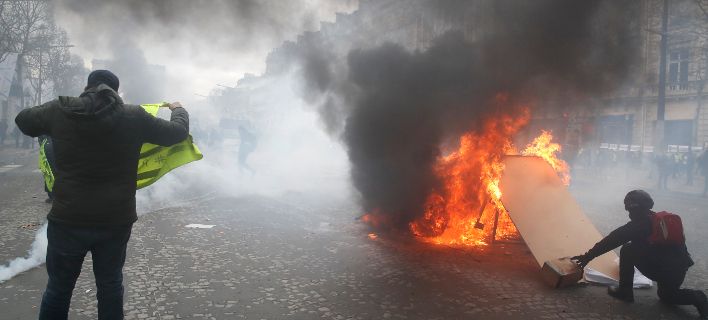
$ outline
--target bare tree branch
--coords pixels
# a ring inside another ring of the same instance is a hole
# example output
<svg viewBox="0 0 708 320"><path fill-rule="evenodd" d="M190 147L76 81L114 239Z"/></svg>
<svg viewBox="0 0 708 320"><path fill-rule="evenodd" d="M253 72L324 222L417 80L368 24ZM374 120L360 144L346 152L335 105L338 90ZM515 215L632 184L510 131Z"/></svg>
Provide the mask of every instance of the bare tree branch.
<svg viewBox="0 0 708 320"><path fill-rule="evenodd" d="M705 19L708 20L708 1L706 0L695 0L695 2L703 14Z"/></svg>

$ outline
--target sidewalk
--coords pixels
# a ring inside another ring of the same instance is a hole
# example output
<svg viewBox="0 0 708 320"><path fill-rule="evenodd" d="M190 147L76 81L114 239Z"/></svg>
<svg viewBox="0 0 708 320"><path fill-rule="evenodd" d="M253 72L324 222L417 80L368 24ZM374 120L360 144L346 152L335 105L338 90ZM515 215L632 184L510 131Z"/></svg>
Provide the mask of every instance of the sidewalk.
<svg viewBox="0 0 708 320"><path fill-rule="evenodd" d="M7 165L14 165L21 164L25 165L37 159L39 151L37 143L34 144L34 148L27 149L25 148L16 148L13 140L12 144L6 142L4 145L0 145L0 166Z"/></svg>

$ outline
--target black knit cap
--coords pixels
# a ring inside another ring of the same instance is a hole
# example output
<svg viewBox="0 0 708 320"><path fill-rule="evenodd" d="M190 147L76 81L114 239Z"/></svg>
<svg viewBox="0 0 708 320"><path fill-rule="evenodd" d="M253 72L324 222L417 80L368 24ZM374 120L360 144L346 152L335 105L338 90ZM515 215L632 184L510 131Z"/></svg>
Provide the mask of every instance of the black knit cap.
<svg viewBox="0 0 708 320"><path fill-rule="evenodd" d="M624 202L626 210L637 208L648 210L653 208L654 202L650 195L646 191L642 190L631 190L625 197Z"/></svg>
<svg viewBox="0 0 708 320"><path fill-rule="evenodd" d="M119 85L119 80L117 76L110 71L106 70L95 70L89 74L87 84L87 88L92 88L97 86L102 83L108 86L114 90L114 91L118 91Z"/></svg>

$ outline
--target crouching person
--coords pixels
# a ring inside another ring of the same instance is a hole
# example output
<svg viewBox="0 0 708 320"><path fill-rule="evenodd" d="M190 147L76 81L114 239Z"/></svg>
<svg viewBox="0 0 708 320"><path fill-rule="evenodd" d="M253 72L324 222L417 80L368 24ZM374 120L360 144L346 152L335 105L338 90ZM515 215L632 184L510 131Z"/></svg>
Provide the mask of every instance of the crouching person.
<svg viewBox="0 0 708 320"><path fill-rule="evenodd" d="M188 137L188 113L177 103L167 105L172 111L170 122L152 116L139 106L124 104L117 92L120 80L108 70L96 70L89 75L85 91L78 97L63 97L20 112L15 119L17 125L24 134L34 137L47 134L53 141L55 166L52 208L48 215L48 246L46 260L48 283L42 299L39 319L67 319L71 296L87 251L92 253L94 275L97 283L98 319L123 319L123 268L126 257L126 247L131 234L132 225L137 219L135 200L138 161L141 145L146 142L166 146L180 142Z"/></svg>
<svg viewBox="0 0 708 320"><path fill-rule="evenodd" d="M679 216L664 212L657 213L652 211L654 201L648 193L642 190L633 190L628 193L624 200L625 209L629 212L630 222L616 229L596 244L587 253L571 258L583 268L593 259L620 246L620 273L619 286L608 287L608 294L613 297L626 302L633 302L633 280L635 267L647 277L657 282L659 299L669 304L680 305L693 305L698 309L701 319L708 319L708 299L702 290L681 289L687 270L694 264L687 249Z"/></svg>

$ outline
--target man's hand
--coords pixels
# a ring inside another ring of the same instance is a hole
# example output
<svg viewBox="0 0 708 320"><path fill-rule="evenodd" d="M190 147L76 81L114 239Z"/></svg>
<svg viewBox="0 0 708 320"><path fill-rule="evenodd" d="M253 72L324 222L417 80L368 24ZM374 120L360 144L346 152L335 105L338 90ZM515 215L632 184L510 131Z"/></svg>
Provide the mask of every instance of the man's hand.
<svg viewBox="0 0 708 320"><path fill-rule="evenodd" d="M582 255L580 255L572 257L571 260L572 261L577 264L583 270L592 259L585 254Z"/></svg>
<svg viewBox="0 0 708 320"><path fill-rule="evenodd" d="M162 106L164 107L168 107L170 110L174 110L175 108L182 107L181 103L179 102L174 102L172 103L166 103Z"/></svg>

